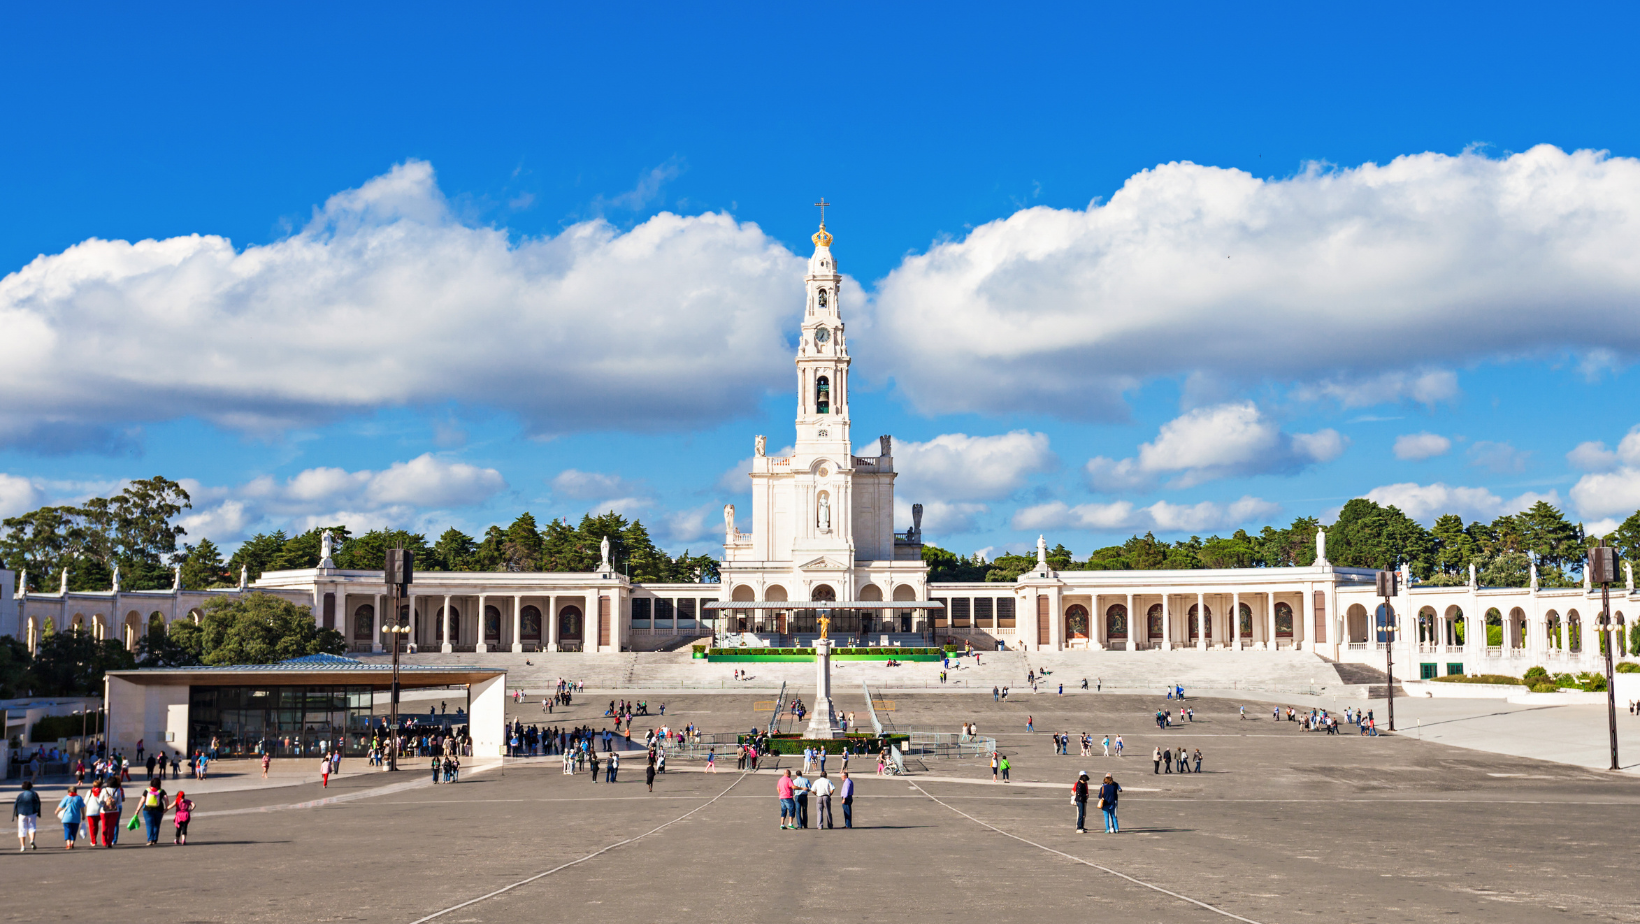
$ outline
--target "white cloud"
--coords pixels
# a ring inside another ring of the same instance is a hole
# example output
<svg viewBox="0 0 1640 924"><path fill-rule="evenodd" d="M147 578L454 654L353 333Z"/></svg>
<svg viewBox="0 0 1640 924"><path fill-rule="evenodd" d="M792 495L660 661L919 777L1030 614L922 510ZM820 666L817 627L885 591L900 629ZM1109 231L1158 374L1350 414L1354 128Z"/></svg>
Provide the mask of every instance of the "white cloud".
<svg viewBox="0 0 1640 924"><path fill-rule="evenodd" d="M1423 460L1442 455L1451 448L1451 440L1444 436L1427 432L1413 434L1405 434L1397 437L1393 447L1395 458L1403 460Z"/></svg>
<svg viewBox="0 0 1640 924"><path fill-rule="evenodd" d="M1472 465L1483 468L1495 473L1516 473L1524 470L1532 452L1517 450L1509 442L1478 441L1470 447L1469 454Z"/></svg>
<svg viewBox="0 0 1640 924"><path fill-rule="evenodd" d="M961 433L943 434L925 442L897 441L893 448L897 480L897 492L927 505L933 502L993 500L1008 496L1024 486L1029 475L1054 468L1058 462L1050 447L1049 437L1043 433L1019 430L996 436L971 436Z"/></svg>
<svg viewBox="0 0 1640 924"><path fill-rule="evenodd" d="M508 487L499 471L428 454L375 471L322 467L307 469L283 481L264 475L236 487L208 486L186 479L181 482L194 501L194 509L180 520L192 542L205 536L220 544L238 541L259 530L279 528L301 531L321 525L344 524L356 534L376 528L417 528L438 511L480 504Z"/></svg>
<svg viewBox="0 0 1640 924"><path fill-rule="evenodd" d="M533 435L585 429L686 428L754 409L767 390L787 384L789 353L783 329L800 311L804 262L758 228L723 214L657 215L624 232L598 219L575 224L553 237L511 239L505 229L460 224L440 192L429 164L413 161L328 200L306 228L286 239L237 251L225 238L200 234L134 243L89 239L58 254L42 256L0 280L0 329L6 332L8 361L0 366L0 441L33 449L107 448L136 440L131 424L193 415L244 432L265 432L383 406L441 401L489 406L516 413Z"/></svg>
<svg viewBox="0 0 1640 924"><path fill-rule="evenodd" d="M1112 493L1149 487L1160 477L1174 476L1171 486L1182 488L1225 477L1292 472L1310 464L1331 461L1343 452L1349 440L1330 428L1308 434L1286 434L1251 401L1195 409L1161 426L1156 440L1140 446L1137 457L1118 461L1096 456L1084 466L1090 486L1097 491Z"/></svg>
<svg viewBox="0 0 1640 924"><path fill-rule="evenodd" d="M1557 493L1552 491L1547 494L1527 492L1510 499L1504 499L1486 488L1476 487L1450 486L1439 482L1427 485L1408 482L1377 487L1366 493L1364 497L1380 504L1396 506L1409 517L1427 525L1440 515L1449 513L1456 514L1467 520L1489 521L1501 515L1517 513L1542 500L1558 507L1562 504Z"/></svg>
<svg viewBox="0 0 1640 924"><path fill-rule="evenodd" d="M27 512L39 506L42 494L32 481L22 477L0 473L0 517L8 517Z"/></svg>
<svg viewBox="0 0 1640 924"><path fill-rule="evenodd" d="M619 475L568 469L553 477L551 484L554 493L567 497L582 500L636 493L636 485Z"/></svg>
<svg viewBox="0 0 1640 924"><path fill-rule="evenodd" d="M924 508L922 522L924 533L930 543L939 545L943 536L977 532L980 528L980 517L989 512L988 504L973 502L915 501L922 503ZM902 532L913 524L912 501L897 493L894 502L895 531Z"/></svg>
<svg viewBox="0 0 1640 924"><path fill-rule="evenodd" d="M1582 443L1566 454L1567 461L1575 468L1587 472L1607 472L1617 467L1619 463L1618 454L1606 448L1605 443L1600 441L1589 441Z"/></svg>
<svg viewBox="0 0 1640 924"><path fill-rule="evenodd" d="M1122 416L1122 390L1149 378L1204 374L1242 383L1274 379L1353 406L1405 399L1430 404L1456 395L1454 368L1488 358L1600 352L1627 360L1640 353L1640 264L1632 260L1634 228L1640 225L1640 160L1587 151L1568 153L1547 145L1502 158L1424 153L1342 170L1315 166L1296 176L1262 180L1242 171L1173 162L1136 174L1107 201L1083 209L1025 208L903 261L878 287L873 303L874 337L856 340L862 368L886 370L920 412L1010 412L1033 406L1078 416ZM1543 325L1542 318L1599 315L1610 323Z"/></svg>
<svg viewBox="0 0 1640 924"><path fill-rule="evenodd" d="M1200 533L1267 521L1281 511L1280 505L1250 496L1245 496L1229 504L1211 502L1183 505L1160 501L1142 509L1127 501L1107 503L1089 503L1073 506L1057 501L1019 509L1014 514L1011 524L1014 529L1030 530L1075 529L1103 532L1127 532Z"/></svg>
<svg viewBox="0 0 1640 924"><path fill-rule="evenodd" d="M1585 524L1585 535L1596 539L1607 536L1616 531L1621 524L1621 519L1607 517L1592 521Z"/></svg>

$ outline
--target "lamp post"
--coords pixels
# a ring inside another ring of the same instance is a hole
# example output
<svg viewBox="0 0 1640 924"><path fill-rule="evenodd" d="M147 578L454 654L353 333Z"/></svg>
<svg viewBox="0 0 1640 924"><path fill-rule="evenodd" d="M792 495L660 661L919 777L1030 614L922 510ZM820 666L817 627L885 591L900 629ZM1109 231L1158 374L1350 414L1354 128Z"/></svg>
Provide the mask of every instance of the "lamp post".
<svg viewBox="0 0 1640 924"><path fill-rule="evenodd" d="M1613 648L1616 642L1611 633L1612 620L1610 612L1609 585L1616 580L1618 567L1616 549L1606 545L1605 539L1601 539L1599 545L1589 550L1586 566L1591 583L1598 583L1601 587L1602 610L1599 619L1604 641L1608 708L1610 752L1611 757L1610 770L1619 770L1613 663Z"/></svg>
<svg viewBox="0 0 1640 924"><path fill-rule="evenodd" d="M1386 667L1387 683L1386 689L1388 701L1387 714L1389 731L1395 731L1394 714L1393 645L1397 623L1390 602L1391 598L1397 595L1397 574L1393 571L1379 571L1376 576L1376 592L1383 600L1383 622L1385 638Z"/></svg>
<svg viewBox="0 0 1640 924"><path fill-rule="evenodd" d="M392 623L382 630L392 636L392 674L390 704L390 724L389 769L396 772L399 747L398 708L400 697L399 669L400 665L400 638L410 632L412 628L408 621L401 626L399 615L399 600L407 595L407 588L413 578L413 552L400 548L386 550L384 565L384 582L387 586Z"/></svg>

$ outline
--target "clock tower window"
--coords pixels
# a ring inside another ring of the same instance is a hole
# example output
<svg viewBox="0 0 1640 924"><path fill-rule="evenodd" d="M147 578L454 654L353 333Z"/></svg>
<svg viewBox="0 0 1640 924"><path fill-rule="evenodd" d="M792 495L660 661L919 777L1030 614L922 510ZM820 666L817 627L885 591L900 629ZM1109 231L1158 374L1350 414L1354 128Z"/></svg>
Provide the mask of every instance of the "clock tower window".
<svg viewBox="0 0 1640 924"><path fill-rule="evenodd" d="M817 381L817 413L826 414L830 412L830 389L829 376L820 376Z"/></svg>

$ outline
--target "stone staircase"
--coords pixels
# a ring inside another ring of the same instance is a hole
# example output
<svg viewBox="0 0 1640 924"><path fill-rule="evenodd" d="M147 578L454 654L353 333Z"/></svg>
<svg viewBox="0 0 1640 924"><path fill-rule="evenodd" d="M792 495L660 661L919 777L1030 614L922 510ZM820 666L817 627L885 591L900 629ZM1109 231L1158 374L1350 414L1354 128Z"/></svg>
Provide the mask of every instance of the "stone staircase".
<svg viewBox="0 0 1640 924"><path fill-rule="evenodd" d="M876 690L989 690L994 686L1008 686L1018 693L1028 691L1027 671L1048 671L1039 687L1052 692L1063 682L1067 691L1078 690L1083 679L1110 692L1161 692L1174 683L1191 690L1244 690L1255 692L1361 695L1362 684L1383 683L1385 677L1354 665L1338 665L1303 651L1141 651L981 652L977 666L972 658L955 658L946 683L939 682L939 662L908 662L893 668L882 662L833 661L833 689L857 691L862 680ZM587 690L766 690L787 683L798 689L813 688L813 662L762 662L740 665L694 659L688 646L678 650L613 653L418 653L401 657L405 664L474 666L507 670L507 688L536 693L552 689L560 677L584 683ZM736 666L750 674L750 680L734 680ZM377 663L388 656L354 655Z"/></svg>

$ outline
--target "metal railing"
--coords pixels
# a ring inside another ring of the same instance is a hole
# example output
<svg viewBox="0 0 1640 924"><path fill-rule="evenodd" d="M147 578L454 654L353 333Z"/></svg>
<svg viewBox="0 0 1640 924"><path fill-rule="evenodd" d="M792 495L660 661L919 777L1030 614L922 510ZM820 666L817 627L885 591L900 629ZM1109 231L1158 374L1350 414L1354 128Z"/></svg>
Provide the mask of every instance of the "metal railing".
<svg viewBox="0 0 1640 924"><path fill-rule="evenodd" d="M876 711L869 685L862 681L862 687L868 708L868 716L875 735L880 737L883 733L883 727Z"/></svg>
<svg viewBox="0 0 1640 924"><path fill-rule="evenodd" d="M991 737L969 736L954 733L938 732L920 732L913 729L907 743L907 750L918 755L938 758L959 759L973 757L984 757L996 750L996 739Z"/></svg>

